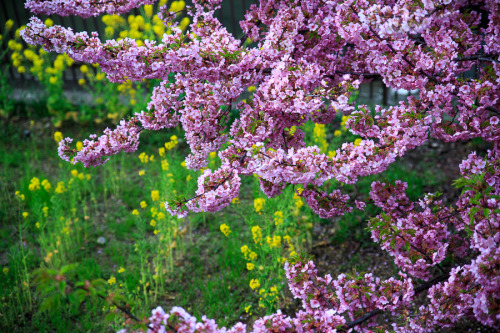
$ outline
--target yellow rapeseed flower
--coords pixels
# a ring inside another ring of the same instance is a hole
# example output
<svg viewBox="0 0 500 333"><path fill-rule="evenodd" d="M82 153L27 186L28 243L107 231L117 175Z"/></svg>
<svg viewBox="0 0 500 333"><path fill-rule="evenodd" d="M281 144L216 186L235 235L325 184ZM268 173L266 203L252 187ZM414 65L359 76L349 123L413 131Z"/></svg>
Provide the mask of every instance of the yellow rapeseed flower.
<svg viewBox="0 0 500 333"><path fill-rule="evenodd" d="M254 269L255 267L256 266L252 263L247 263L247 268L249 271Z"/></svg>
<svg viewBox="0 0 500 333"><path fill-rule="evenodd" d="M339 130L335 130L334 132L334 136L337 137L341 136L342 132Z"/></svg>
<svg viewBox="0 0 500 333"><path fill-rule="evenodd" d="M145 201L141 201L140 204L141 208L143 208L143 209L147 207L147 203Z"/></svg>
<svg viewBox="0 0 500 333"><path fill-rule="evenodd" d="M29 190L31 191L35 191L40 189L40 181L37 177L33 177L30 182L29 186Z"/></svg>
<svg viewBox="0 0 500 333"><path fill-rule="evenodd" d="M5 25L5 29L6 31L10 31L10 28L11 30L14 24L14 21L11 19L10 19L6 21Z"/></svg>
<svg viewBox="0 0 500 333"><path fill-rule="evenodd" d="M55 192L59 194L63 193L67 190L63 181L59 181L61 182L58 182L56 187Z"/></svg>
<svg viewBox="0 0 500 333"><path fill-rule="evenodd" d="M256 212L261 212L263 208L265 201L265 199L261 198L257 198L255 199L254 200L254 207Z"/></svg>
<svg viewBox="0 0 500 333"><path fill-rule="evenodd" d="M113 276L109 279L108 280L109 285L112 285L116 283L116 278Z"/></svg>
<svg viewBox="0 0 500 333"><path fill-rule="evenodd" d="M29 213L27 212L23 212L22 214L23 218L27 218L29 215Z"/></svg>
<svg viewBox="0 0 500 333"><path fill-rule="evenodd" d="M164 147L160 147L158 150L159 155L160 157L164 157L165 155L165 149Z"/></svg>
<svg viewBox="0 0 500 333"><path fill-rule="evenodd" d="M151 193L152 202L153 201L158 201L160 197L159 192L160 191L154 190Z"/></svg>
<svg viewBox="0 0 500 333"><path fill-rule="evenodd" d="M51 189L51 183L46 179L44 179L41 183L41 184L47 192Z"/></svg>
<svg viewBox="0 0 500 333"><path fill-rule="evenodd" d="M220 227L221 232L227 237L229 236L231 232L230 227L226 224L222 224Z"/></svg>
<svg viewBox="0 0 500 333"><path fill-rule="evenodd" d="M240 201L239 202L239 197L236 197L234 198L230 201L234 204L238 204Z"/></svg>
<svg viewBox="0 0 500 333"><path fill-rule="evenodd" d="M150 222L150 224L153 228L154 227L156 226L156 222L153 218Z"/></svg>
<svg viewBox="0 0 500 333"><path fill-rule="evenodd" d="M56 76L51 76L49 80L50 83L52 84L56 84L58 80Z"/></svg>
<svg viewBox="0 0 500 333"><path fill-rule="evenodd" d="M120 267L120 270L119 268L118 273L120 273L120 274L124 272L125 272L125 268L124 267Z"/></svg>
<svg viewBox="0 0 500 333"><path fill-rule="evenodd" d="M252 279L250 282L250 287L253 289L258 289L260 287L260 283L259 283L258 279Z"/></svg>
<svg viewBox="0 0 500 333"><path fill-rule="evenodd" d="M80 67L80 71L84 74L89 72L89 69L87 65L83 65L81 66Z"/></svg>
<svg viewBox="0 0 500 333"><path fill-rule="evenodd" d="M278 226L282 224L283 224L284 221L283 212L279 211L276 211L274 215L275 215L274 222L275 220L275 225Z"/></svg>
<svg viewBox="0 0 500 333"><path fill-rule="evenodd" d="M54 134L54 140L58 143L63 139L63 135L60 131L56 131Z"/></svg>
<svg viewBox="0 0 500 333"><path fill-rule="evenodd" d="M78 84L82 86L86 84L86 80L84 78L80 78L78 81Z"/></svg>
<svg viewBox="0 0 500 333"><path fill-rule="evenodd" d="M258 255L257 254L256 252L251 251L248 256L249 256L249 259L252 260L256 260Z"/></svg>
<svg viewBox="0 0 500 333"><path fill-rule="evenodd" d="M167 160L161 160L161 167L163 171L168 171L169 169L169 164Z"/></svg>
<svg viewBox="0 0 500 333"><path fill-rule="evenodd" d="M83 143L80 141L79 140L76 144L76 147L77 151L81 151L83 147Z"/></svg>
<svg viewBox="0 0 500 333"><path fill-rule="evenodd" d="M359 146L362 140L361 138L357 138L356 140L355 138L354 144L355 146Z"/></svg>
<svg viewBox="0 0 500 333"><path fill-rule="evenodd" d="M257 244L261 242L262 240L262 232L260 227L259 226L255 226L251 228L251 230L253 237L255 243Z"/></svg>
<svg viewBox="0 0 500 333"><path fill-rule="evenodd" d="M138 216L139 215L139 211L136 209L135 208L132 212L132 214Z"/></svg>
<svg viewBox="0 0 500 333"><path fill-rule="evenodd" d="M141 176L145 175L145 170L139 170L138 173L139 176Z"/></svg>
<svg viewBox="0 0 500 333"><path fill-rule="evenodd" d="M49 27L53 26L54 22L52 19L48 18L47 18L44 23L45 23L46 26Z"/></svg>

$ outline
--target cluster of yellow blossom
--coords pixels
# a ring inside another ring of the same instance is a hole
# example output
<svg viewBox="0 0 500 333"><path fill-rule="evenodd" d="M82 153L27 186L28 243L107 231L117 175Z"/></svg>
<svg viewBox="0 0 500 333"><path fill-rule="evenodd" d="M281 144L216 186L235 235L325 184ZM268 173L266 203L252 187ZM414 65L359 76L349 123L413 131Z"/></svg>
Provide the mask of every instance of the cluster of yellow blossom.
<svg viewBox="0 0 500 333"><path fill-rule="evenodd" d="M255 244L258 244L262 242L262 232L260 227L258 226L253 226L251 229L251 230Z"/></svg>
<svg viewBox="0 0 500 333"><path fill-rule="evenodd" d="M91 179L91 175L90 174L86 174L78 172L78 170L74 169L72 170L71 171L71 175L75 178L82 180L87 179L85 180L89 180ZM70 182L71 185L73 179L71 179Z"/></svg>
<svg viewBox="0 0 500 333"><path fill-rule="evenodd" d="M55 191L57 194L61 194L67 191L67 187L66 189L65 184L63 181L60 181L59 183L58 181Z"/></svg>
<svg viewBox="0 0 500 333"><path fill-rule="evenodd" d="M263 304L263 300L264 300L269 303L276 302L279 300L278 294L278 290L276 286L272 286L269 290L269 292L268 292L263 288L259 290L259 295L261 296L259 300L259 306L263 308L266 306Z"/></svg>
<svg viewBox="0 0 500 333"><path fill-rule="evenodd" d="M266 241L268 245L272 248L276 248L281 246L281 237L276 235L271 238L272 237L267 236Z"/></svg>
<svg viewBox="0 0 500 333"><path fill-rule="evenodd" d="M167 142L164 144L165 148L167 151L173 149L177 144L178 146L178 137L176 135L172 135L169 142Z"/></svg>
<svg viewBox="0 0 500 333"><path fill-rule="evenodd" d="M261 198L255 198L254 201L254 207L256 212L260 213L263 209L263 207L265 203L265 199Z"/></svg>
<svg viewBox="0 0 500 333"><path fill-rule="evenodd" d="M63 135L60 131L56 131L54 134L54 140L58 143L63 139Z"/></svg>
<svg viewBox="0 0 500 333"><path fill-rule="evenodd" d="M154 190L151 193L152 202L153 201L159 201L160 197L159 192L160 191Z"/></svg>
<svg viewBox="0 0 500 333"><path fill-rule="evenodd" d="M284 220L283 212L281 211L276 211L274 215L275 215L274 220L276 226L279 226L283 224Z"/></svg>
<svg viewBox="0 0 500 333"><path fill-rule="evenodd" d="M328 149L328 143L326 139L326 135L325 126L326 125L317 123L314 125L313 136L314 141L323 153L327 151Z"/></svg>
<svg viewBox="0 0 500 333"><path fill-rule="evenodd" d="M258 255L257 254L256 252L251 251L247 245L243 245L241 248L241 252L243 253L246 260L252 260L252 261L256 260Z"/></svg>
<svg viewBox="0 0 500 333"><path fill-rule="evenodd" d="M15 193L15 197L20 200L23 201L25 200L25 195L20 192L21 191L16 191Z"/></svg>
<svg viewBox="0 0 500 333"><path fill-rule="evenodd" d="M142 152L139 156L140 161L141 159L141 163L146 164L151 161L151 162L155 161L154 155L153 154L149 156L144 152Z"/></svg>
<svg viewBox="0 0 500 333"><path fill-rule="evenodd" d="M227 237L231 234L231 230L229 226L226 224L222 224L221 226L220 224L220 229L223 234Z"/></svg>
<svg viewBox="0 0 500 333"><path fill-rule="evenodd" d="M260 284L258 279L253 279L250 281L250 285L251 289L256 289L260 287Z"/></svg>

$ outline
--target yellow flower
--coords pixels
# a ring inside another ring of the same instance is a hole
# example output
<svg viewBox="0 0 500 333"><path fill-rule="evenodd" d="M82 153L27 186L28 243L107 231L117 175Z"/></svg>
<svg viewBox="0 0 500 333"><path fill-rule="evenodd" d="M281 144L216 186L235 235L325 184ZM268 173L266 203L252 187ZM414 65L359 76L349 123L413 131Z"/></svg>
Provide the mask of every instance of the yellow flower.
<svg viewBox="0 0 500 333"><path fill-rule="evenodd" d="M247 245L243 245L241 248L241 252L245 255L246 258L246 256L250 250L249 249Z"/></svg>
<svg viewBox="0 0 500 333"><path fill-rule="evenodd" d="M96 80L100 81L104 79L105 77L105 73L99 72L101 73L97 73L95 77L96 79Z"/></svg>
<svg viewBox="0 0 500 333"><path fill-rule="evenodd" d="M217 153L215 152L211 152L209 155L210 158L213 159L217 156Z"/></svg>
<svg viewBox="0 0 500 333"><path fill-rule="evenodd" d="M154 227L156 226L156 222L153 218L150 222L150 224L153 228Z"/></svg>
<svg viewBox="0 0 500 333"><path fill-rule="evenodd" d="M140 204L141 208L143 208L143 209L147 207L147 203L145 201L141 201Z"/></svg>
<svg viewBox="0 0 500 333"><path fill-rule="evenodd" d="M114 34L114 28L110 26L107 26L105 29L105 36L110 37L112 37Z"/></svg>
<svg viewBox="0 0 500 333"><path fill-rule="evenodd" d="M9 268L8 267L4 267L3 270L2 270L5 275L7 275L9 271Z"/></svg>
<svg viewBox="0 0 500 333"><path fill-rule="evenodd" d="M234 204L238 204L240 201L239 202L239 197L236 197L234 198L230 201Z"/></svg>
<svg viewBox="0 0 500 333"><path fill-rule="evenodd" d="M186 181L189 182L192 178L191 174L190 176L189 174L186 178Z"/></svg>
<svg viewBox="0 0 500 333"><path fill-rule="evenodd" d="M60 131L56 131L54 134L54 140L58 143L63 139L63 135Z"/></svg>
<svg viewBox="0 0 500 333"><path fill-rule="evenodd" d="M49 80L50 83L52 84L56 84L57 82L57 77L55 76L51 76Z"/></svg>
<svg viewBox="0 0 500 333"><path fill-rule="evenodd" d="M51 186L50 182L46 179L44 179L41 183L41 184L47 192L51 189Z"/></svg>
<svg viewBox="0 0 500 333"><path fill-rule="evenodd" d="M255 86L251 86L247 88L248 92L252 92L256 91L256 87Z"/></svg>
<svg viewBox="0 0 500 333"><path fill-rule="evenodd" d="M67 191L65 185L64 187L64 182L58 182L56 188L56 193L60 194L65 192Z"/></svg>
<svg viewBox="0 0 500 333"><path fill-rule="evenodd" d="M139 211L136 209L135 208L132 212L133 215L138 216L139 215Z"/></svg>
<svg viewBox="0 0 500 333"><path fill-rule="evenodd" d="M144 5L144 10L147 17L151 17L153 14L153 6L151 5Z"/></svg>
<svg viewBox="0 0 500 333"><path fill-rule="evenodd" d="M356 140L355 138L354 144L355 146L359 146L362 140L361 138L357 138Z"/></svg>
<svg viewBox="0 0 500 333"><path fill-rule="evenodd" d="M329 157L332 158L336 156L337 152L335 151L329 151L328 154Z"/></svg>
<svg viewBox="0 0 500 333"><path fill-rule="evenodd" d="M255 267L256 266L252 263L247 263L247 268L249 271L254 269Z"/></svg>
<svg viewBox="0 0 500 333"><path fill-rule="evenodd" d="M154 230L154 233L155 235L159 233L161 231L157 230Z"/></svg>
<svg viewBox="0 0 500 333"><path fill-rule="evenodd" d="M6 21L5 26L5 30L8 31L13 27L14 23L15 22L11 19L10 19Z"/></svg>
<svg viewBox="0 0 500 333"><path fill-rule="evenodd" d="M251 305L249 305L244 308L246 313L249 313L249 311L251 307Z"/></svg>
<svg viewBox="0 0 500 333"><path fill-rule="evenodd" d="M22 214L23 218L27 218L29 215L29 213L27 212L23 212Z"/></svg>
<svg viewBox="0 0 500 333"><path fill-rule="evenodd" d="M342 134L340 130L335 130L334 132L334 136L337 137L341 136L341 134Z"/></svg>
<svg viewBox="0 0 500 333"><path fill-rule="evenodd" d="M49 207L46 206L42 208L42 211L44 215L44 217L48 217L48 215Z"/></svg>
<svg viewBox="0 0 500 333"><path fill-rule="evenodd" d="M182 163L181 161L181 166L185 168L186 168L186 164L184 160Z"/></svg>
<svg viewBox="0 0 500 333"><path fill-rule="evenodd" d="M79 151L81 151L83 147L83 143L80 141L79 140L76 144L76 149Z"/></svg>
<svg viewBox="0 0 500 333"><path fill-rule="evenodd" d="M141 161L141 163L148 163L149 161L149 157L146 153L142 152L139 156L139 158Z"/></svg>
<svg viewBox="0 0 500 333"><path fill-rule="evenodd" d="M259 283L258 279L252 279L250 282L250 287L253 289L258 289L260 287L260 283Z"/></svg>
<svg viewBox="0 0 500 333"><path fill-rule="evenodd" d="M89 69L87 65L83 65L80 67L80 71L84 74L89 72Z"/></svg>
<svg viewBox="0 0 500 333"><path fill-rule="evenodd" d="M165 214L163 212L159 212L157 216L158 220L161 220L165 218Z"/></svg>
<svg viewBox="0 0 500 333"><path fill-rule="evenodd" d="M252 260L256 260L257 258L257 253L252 251L251 251L248 256L249 256L249 259Z"/></svg>
<svg viewBox="0 0 500 333"><path fill-rule="evenodd" d="M230 227L226 224L222 224L220 227L221 232L227 237L229 236L231 232Z"/></svg>
<svg viewBox="0 0 500 333"><path fill-rule="evenodd" d="M23 66L19 66L18 68L17 66L17 71L22 74L23 73L27 72L26 71L25 67Z"/></svg>
<svg viewBox="0 0 500 333"><path fill-rule="evenodd" d="M45 23L46 26L49 27L53 26L54 23L52 19L48 18L47 18L44 23Z"/></svg>
<svg viewBox="0 0 500 333"><path fill-rule="evenodd" d="M36 222L35 226L38 228L40 228L40 223L38 222Z"/></svg>
<svg viewBox="0 0 500 333"><path fill-rule="evenodd" d="M29 186L29 190L31 191L35 191L40 189L40 181L37 177L33 177L30 182Z"/></svg>
<svg viewBox="0 0 500 333"><path fill-rule="evenodd" d="M78 170L74 169L72 170L71 171L71 175L74 177L78 177Z"/></svg>
<svg viewBox="0 0 500 333"><path fill-rule="evenodd" d="M112 285L116 283L116 279L113 275L108 281L109 285Z"/></svg>
<svg viewBox="0 0 500 333"><path fill-rule="evenodd" d="M253 237L255 243L257 244L261 242L262 240L262 232L260 227L258 226L253 226L251 230Z"/></svg>
<svg viewBox="0 0 500 333"><path fill-rule="evenodd" d="M254 200L254 207L256 212L258 212L262 211L265 201L265 199L261 198L257 198L255 199Z"/></svg>
<svg viewBox="0 0 500 333"><path fill-rule="evenodd" d="M125 270L123 267L119 267L121 268L118 270L118 274L119 272L120 274L126 271Z"/></svg>
<svg viewBox="0 0 500 333"><path fill-rule="evenodd" d="M165 155L165 149L164 147L160 147L158 150L159 154L160 157L164 157Z"/></svg>
<svg viewBox="0 0 500 333"><path fill-rule="evenodd" d="M275 215L274 222L275 220L275 225L277 226L283 224L284 221L283 212L279 211L276 211L274 215Z"/></svg>
<svg viewBox="0 0 500 333"><path fill-rule="evenodd" d="M161 160L161 167L163 171L168 171L169 169L169 164L167 160Z"/></svg>
<svg viewBox="0 0 500 333"><path fill-rule="evenodd" d="M82 86L86 84L86 80L84 78L80 78L78 81L78 84Z"/></svg>
<svg viewBox="0 0 500 333"><path fill-rule="evenodd" d="M138 175L141 176L145 175L145 170L139 170Z"/></svg>
<svg viewBox="0 0 500 333"><path fill-rule="evenodd" d="M160 197L159 192L160 191L154 190L151 193L152 202L153 201L158 201Z"/></svg>

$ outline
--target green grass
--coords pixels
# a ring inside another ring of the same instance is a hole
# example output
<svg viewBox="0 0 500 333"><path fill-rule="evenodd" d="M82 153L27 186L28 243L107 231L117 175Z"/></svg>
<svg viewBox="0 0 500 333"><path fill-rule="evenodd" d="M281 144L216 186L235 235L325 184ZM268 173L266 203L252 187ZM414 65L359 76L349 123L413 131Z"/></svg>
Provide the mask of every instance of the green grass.
<svg viewBox="0 0 500 333"><path fill-rule="evenodd" d="M43 117L32 124L25 122L5 123L6 134L0 138L0 199L0 235L4 241L0 242L0 275L0 327L14 332L43 331L66 332L115 331L124 327L125 318L110 304L100 297L86 297L80 302L73 301L78 282L91 281L102 295L122 295L115 303L129 306L131 312L139 318L149 317L151 310L159 305L167 309L177 304L199 318L204 314L222 326L230 326L240 320L251 324L257 317L288 306L283 264L291 251L309 251L314 240L314 226L332 226L335 230L329 240L335 244L353 240L363 246L372 246L365 220L379 212L369 205L365 212L357 212L331 220L319 219L297 198L289 186L279 198L268 199L261 193L255 177L243 177L240 201L216 213L191 214L184 220L170 217L163 208L163 202L175 193L190 196L196 191L196 179L200 172L189 171L180 165L188 149L182 141L162 158L157 150L173 135L183 138L180 129L142 134L142 142L137 153L114 155L106 165L87 169L64 162L57 156L52 127L46 127ZM440 177L425 171L412 171L400 163L392 166L380 177L366 177L355 186L342 185L343 192L366 197L373 179L402 179L410 183L409 196L414 199L423 194L425 187L440 183ZM72 288L64 290L51 289L60 284L52 279L45 287L35 272L56 272L69 264L79 264L65 275L65 280ZM100 128L78 128L73 126L62 130L65 136L84 138L90 133L100 133ZM343 140L354 141L355 137L343 131L341 136L327 136L324 142L329 151L337 148ZM29 187L33 177L50 182L51 188L47 191L42 187L31 192ZM240 248L245 245L258 256L255 260L246 259ZM251 229L257 226L262 230L262 240L255 244ZM141 163L138 155L143 152L155 156L153 162ZM355 257L340 264L348 270L358 265ZM253 201L257 198L265 198L262 210L256 213ZM227 237L219 230L222 223L230 226L231 234ZM270 246L266 240L277 236L281 238L279 246ZM55 193L58 182L63 182L67 192ZM275 221L277 210L283 215L283 221L277 225ZM253 278L261 285L254 290L248 285ZM159 191L160 200L152 200L152 190ZM337 121L326 133L342 128ZM161 159L168 160L168 171L162 169ZM306 131L314 138L314 128L306 126ZM215 168L218 162L212 157L209 167ZM256 266L251 271L246 268L250 261ZM22 135L25 129L30 129L30 136ZM140 202L145 201L147 208L141 208ZM285 241L285 236L290 236L290 244Z"/></svg>

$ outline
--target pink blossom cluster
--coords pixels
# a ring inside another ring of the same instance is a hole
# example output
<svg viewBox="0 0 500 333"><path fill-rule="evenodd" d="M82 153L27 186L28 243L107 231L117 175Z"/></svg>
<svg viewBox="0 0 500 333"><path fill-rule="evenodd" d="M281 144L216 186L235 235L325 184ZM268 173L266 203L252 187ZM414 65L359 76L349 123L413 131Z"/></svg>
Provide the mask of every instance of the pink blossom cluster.
<svg viewBox="0 0 500 333"><path fill-rule="evenodd" d="M99 137L93 134L80 151L70 147L70 137L60 142L60 157L89 166L102 164L114 153L137 150L141 129L158 130L182 124L190 151L185 164L190 169L206 168L209 154L217 151L222 164L218 170L205 170L199 178L197 194L188 199L181 198L167 203L166 208L172 215L185 216L189 210L214 212L228 205L238 194L241 175L257 175L263 192L270 197L278 196L288 184L304 187L301 195L316 214L326 218L342 215L372 203L382 211L368 223L374 241L392 256L399 271L397 278L382 280L369 274L319 278L313 263L301 257L292 260L285 266L292 294L302 300L304 309L291 318L279 313L259 319L254 326L254 332L332 332L381 325L377 317L383 317L393 324L382 329L400 332L431 332L436 326L450 327L466 315L494 328L500 327L500 102L500 9L497 0L405 0L393 1L371 0L262 0L251 6L240 25L246 36L238 40L224 28L214 15L222 1L199 0L187 9L192 22L186 34L172 25L172 34L163 36L161 42L147 41L141 46L131 39L101 41L97 33L76 32L60 26L47 27L35 16L21 34L28 43L43 45L45 50L66 53L75 60L99 64L110 81L160 79L147 109ZM473 152L459 166L462 177L455 184L463 190L454 206L448 206L434 193L414 202L406 196L407 184L400 181L390 184L374 182L368 199L350 197L335 185L341 183L354 184L362 177L379 173L408 152L426 143L431 137L448 143L479 138L491 146L485 157ZM344 143L331 158L317 147L306 145L304 126L307 122L330 124L339 112L348 117L346 128L363 139L358 143ZM354 106L349 100L360 84L376 78L392 89L418 90L418 97L410 97L395 106ZM105 11L116 12L150 1L102 2L62 1L27 1L35 12L87 15ZM158 308L151 319L154 332L173 331L227 332L204 317L200 323L178 307L168 315ZM427 294L418 309L413 302L419 293ZM242 332L247 329L240 324L228 331ZM174 17L164 12L165 25ZM169 73L175 73L174 83L168 80ZM169 320L173 316L179 317L173 325ZM253 92L245 96L249 86Z"/></svg>
<svg viewBox="0 0 500 333"><path fill-rule="evenodd" d="M79 16L86 18L93 16L97 16L103 13L116 14L126 13L133 9L145 4L152 4L157 0L107 0L103 1L99 0L28 0L25 4L26 8L31 10L34 14L46 14L44 15L58 14L62 16L67 16L72 15Z"/></svg>

